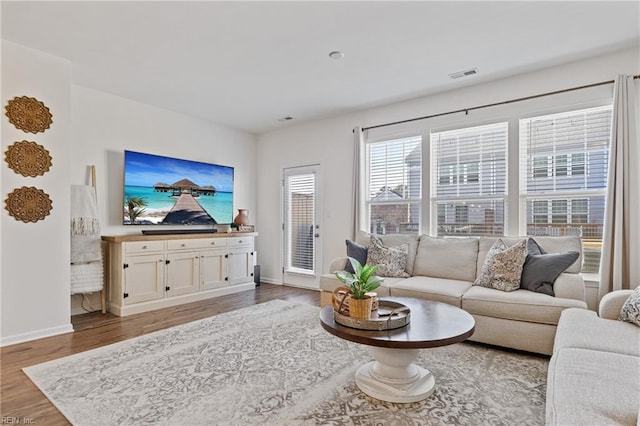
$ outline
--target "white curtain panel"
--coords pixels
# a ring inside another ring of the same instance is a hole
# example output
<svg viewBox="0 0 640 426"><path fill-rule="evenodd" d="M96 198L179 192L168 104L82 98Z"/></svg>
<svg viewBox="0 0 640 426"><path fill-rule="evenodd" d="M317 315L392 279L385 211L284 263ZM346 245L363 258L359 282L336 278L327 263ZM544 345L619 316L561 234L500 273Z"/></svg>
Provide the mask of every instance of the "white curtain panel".
<svg viewBox="0 0 640 426"><path fill-rule="evenodd" d="M358 232L364 224L364 221L362 208L365 195L365 189L364 185L365 181L364 176L364 169L365 165L364 158L365 152L364 139L364 135L361 127L357 127L353 130L354 138L354 149L353 172L353 195L352 199L353 227L353 231L352 240L355 241Z"/></svg>
<svg viewBox="0 0 640 426"><path fill-rule="evenodd" d="M637 99L638 95L638 84L633 76L620 75L615 79L611 142L609 163L606 214L604 225L602 255L600 274L599 299L611 291L623 289L633 289L640 284L640 146Z"/></svg>

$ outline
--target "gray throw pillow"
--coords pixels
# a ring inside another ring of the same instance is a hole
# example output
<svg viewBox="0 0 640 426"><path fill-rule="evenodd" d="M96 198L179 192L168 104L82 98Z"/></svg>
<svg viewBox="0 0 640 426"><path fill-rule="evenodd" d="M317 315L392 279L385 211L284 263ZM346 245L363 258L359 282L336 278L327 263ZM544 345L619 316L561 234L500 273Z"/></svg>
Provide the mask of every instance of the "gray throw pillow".
<svg viewBox="0 0 640 426"><path fill-rule="evenodd" d="M372 235L368 253L367 264L379 266L374 274L381 277L400 277L405 278L410 276L405 271L409 247L407 243L394 247L387 247L383 245L380 239Z"/></svg>
<svg viewBox="0 0 640 426"><path fill-rule="evenodd" d="M547 253L537 244L533 238L529 238L527 244L527 255L522 272L520 287L527 290L544 294L555 296L553 289L553 285L558 276L573 264L578 258L580 254L574 251L552 254Z"/></svg>
<svg viewBox="0 0 640 426"><path fill-rule="evenodd" d="M618 318L619 320L633 323L637 326L640 326L640 287L639 285L627 299L624 303Z"/></svg>
<svg viewBox="0 0 640 426"><path fill-rule="evenodd" d="M353 241L345 240L347 256L356 259L361 265L365 265L367 261L368 253L368 247L359 244ZM347 260L344 270L350 273L354 273L354 271L350 261Z"/></svg>
<svg viewBox="0 0 640 426"><path fill-rule="evenodd" d="M527 253L526 239L509 247L501 239L497 239L488 252L480 274L475 281L473 285L487 287L507 292L517 290L520 286L520 282L523 266Z"/></svg>

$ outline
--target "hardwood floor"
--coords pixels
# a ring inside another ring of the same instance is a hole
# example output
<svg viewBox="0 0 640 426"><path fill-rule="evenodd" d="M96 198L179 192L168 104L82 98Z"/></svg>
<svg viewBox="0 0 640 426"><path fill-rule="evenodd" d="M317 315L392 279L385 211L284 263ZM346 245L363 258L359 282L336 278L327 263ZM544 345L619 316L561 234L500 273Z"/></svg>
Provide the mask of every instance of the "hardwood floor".
<svg viewBox="0 0 640 426"><path fill-rule="evenodd" d="M74 316L72 320L75 332L4 347L0 349L0 402L1 424L68 425L68 421L39 390L22 371L22 368L114 343L159 330L275 299L320 306L320 292L316 291L277 285L263 284L253 290L122 318L108 313L104 315L98 312Z"/></svg>

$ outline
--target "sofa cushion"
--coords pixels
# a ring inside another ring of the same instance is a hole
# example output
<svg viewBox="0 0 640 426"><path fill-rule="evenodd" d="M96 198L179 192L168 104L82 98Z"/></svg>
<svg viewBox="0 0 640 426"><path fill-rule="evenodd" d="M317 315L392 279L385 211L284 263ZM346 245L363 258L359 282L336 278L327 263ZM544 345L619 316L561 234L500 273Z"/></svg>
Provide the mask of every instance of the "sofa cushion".
<svg viewBox="0 0 640 426"><path fill-rule="evenodd" d="M347 257L355 258L361 265L365 265L367 261L368 253L368 247L361 245L356 242L348 240L345 240L346 246ZM349 260L347 260L344 270L351 273L354 273L354 270Z"/></svg>
<svg viewBox="0 0 640 426"><path fill-rule="evenodd" d="M626 355L575 348L565 348L555 353L550 361L547 380L546 403L546 425L636 425L638 420L640 387L640 358Z"/></svg>
<svg viewBox="0 0 640 426"><path fill-rule="evenodd" d="M375 234L382 242L386 247L396 247L404 244L408 244L408 255L405 270L409 275L414 275L414 266L419 237L414 234L393 234L379 235ZM362 231L358 231L356 238L356 242L361 245L369 247L370 243L370 238L372 234Z"/></svg>
<svg viewBox="0 0 640 426"><path fill-rule="evenodd" d="M456 280L474 282L476 274L476 265L478 250L478 238L436 238L421 234L418 246L413 275L441 278L448 278Z"/></svg>
<svg viewBox="0 0 640 426"><path fill-rule="evenodd" d="M583 247L582 240L576 236L536 236L533 237L539 246L543 249L545 253L564 253L572 251L578 252L579 256L571 266L566 269L566 272L571 273L580 273L582 269Z"/></svg>
<svg viewBox="0 0 640 426"><path fill-rule="evenodd" d="M638 286L627 299L624 303L622 307L618 318L619 320L629 322L637 326L640 326L640 286Z"/></svg>
<svg viewBox="0 0 640 426"><path fill-rule="evenodd" d="M565 253L571 251L577 251L579 255L578 259L564 272L573 273L580 273L582 265L582 255L583 251L581 238L575 236L563 237L536 236L533 237L540 247L547 253ZM477 266L477 274L479 274L484 263L488 251L491 247L498 237L480 237L479 240ZM509 246L530 237L524 237L499 237Z"/></svg>
<svg viewBox="0 0 640 426"><path fill-rule="evenodd" d="M473 286L465 292L462 298L462 308L470 313L491 317L555 325L557 324L562 311L568 307L587 308L586 302L577 300L556 298L550 296L521 289L511 292L505 292L485 287Z"/></svg>
<svg viewBox="0 0 640 426"><path fill-rule="evenodd" d="M509 248L500 238L492 246L487 255L481 272L474 281L474 285L492 288L507 292L516 290L520 287L520 283L523 267L527 254L527 247L525 239Z"/></svg>
<svg viewBox="0 0 640 426"><path fill-rule="evenodd" d="M564 253L545 253L543 249L539 246L533 238L529 238L527 242L527 256L522 271L520 287L532 291L555 296L553 285L560 274L573 264L580 254L575 251Z"/></svg>
<svg viewBox="0 0 640 426"><path fill-rule="evenodd" d="M386 247L377 237L372 235L368 253L367 265L375 265L378 267L375 272L376 275L382 277L409 277L409 274L405 272L408 254L408 244L402 244L396 247Z"/></svg>
<svg viewBox="0 0 640 426"><path fill-rule="evenodd" d="M453 305L457 307L461 306L460 302L463 294L473 285L469 281L464 281L420 276L417 276L396 282L389 286L391 296L396 296L415 297L430 300L439 301Z"/></svg>
<svg viewBox="0 0 640 426"><path fill-rule="evenodd" d="M599 318L595 312L590 310L570 308L562 311L556 333L554 348L554 352L564 348L577 348L604 351L617 353L640 357L640 328L630 324L615 320Z"/></svg>

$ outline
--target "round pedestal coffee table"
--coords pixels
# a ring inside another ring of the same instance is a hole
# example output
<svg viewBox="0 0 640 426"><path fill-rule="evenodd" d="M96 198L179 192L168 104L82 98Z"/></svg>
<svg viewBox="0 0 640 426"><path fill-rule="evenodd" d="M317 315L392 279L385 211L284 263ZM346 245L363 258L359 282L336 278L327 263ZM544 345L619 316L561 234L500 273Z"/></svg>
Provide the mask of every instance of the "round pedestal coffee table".
<svg viewBox="0 0 640 426"><path fill-rule="evenodd" d="M333 307L327 306L321 309L320 316L321 325L326 331L340 338L370 346L374 361L365 364L356 371L356 384L365 393L377 399L391 402L408 403L425 399L435 391L435 379L431 371L414 364L420 349L449 345L464 341L473 334L475 325L473 317L462 309L444 303L404 297L387 297L381 299L401 303L410 307L410 323L404 327L382 331L361 330L344 326L335 322Z"/></svg>

